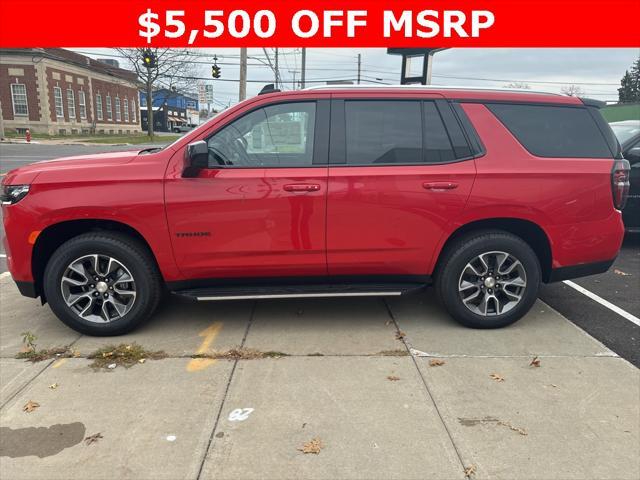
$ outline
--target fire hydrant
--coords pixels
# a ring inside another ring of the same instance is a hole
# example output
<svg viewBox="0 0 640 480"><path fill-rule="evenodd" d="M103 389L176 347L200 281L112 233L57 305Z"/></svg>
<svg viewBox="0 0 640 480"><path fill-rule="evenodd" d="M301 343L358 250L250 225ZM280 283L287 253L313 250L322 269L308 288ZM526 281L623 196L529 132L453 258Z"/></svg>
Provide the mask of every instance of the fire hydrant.
<svg viewBox="0 0 640 480"><path fill-rule="evenodd" d="M29 143L31 142L31 136L30 129L26 129L26 142Z"/></svg>

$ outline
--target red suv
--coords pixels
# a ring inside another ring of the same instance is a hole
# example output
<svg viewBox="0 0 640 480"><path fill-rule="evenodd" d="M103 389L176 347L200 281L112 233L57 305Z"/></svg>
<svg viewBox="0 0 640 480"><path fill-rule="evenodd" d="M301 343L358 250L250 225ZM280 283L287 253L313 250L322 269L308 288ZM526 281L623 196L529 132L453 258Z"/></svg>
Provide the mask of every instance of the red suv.
<svg viewBox="0 0 640 480"><path fill-rule="evenodd" d="M38 163L12 171L3 180L3 207L9 268L22 294L47 301L57 316L74 330L93 335L116 335L132 330L152 314L165 290L200 300L302 297L399 295L434 284L440 299L453 318L470 327L493 328L511 324L530 310L541 283L607 271L619 251L624 231L620 212L627 196L629 167L609 126L602 119L597 102L543 93L414 87L384 88L325 87L292 92L269 92L238 104L165 148L77 157Z"/></svg>

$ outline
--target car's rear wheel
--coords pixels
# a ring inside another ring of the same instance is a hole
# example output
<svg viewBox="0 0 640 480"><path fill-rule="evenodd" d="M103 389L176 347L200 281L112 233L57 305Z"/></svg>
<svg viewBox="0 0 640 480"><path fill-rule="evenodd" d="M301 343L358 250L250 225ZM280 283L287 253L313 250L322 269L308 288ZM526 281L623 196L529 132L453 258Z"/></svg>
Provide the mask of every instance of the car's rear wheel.
<svg viewBox="0 0 640 480"><path fill-rule="evenodd" d="M467 235L457 240L445 252L438 269L435 284L438 296L450 315L463 325L474 328L498 328L514 323L528 312L537 298L541 276L540 264L536 255L529 245L520 238L510 233L498 231L486 231Z"/></svg>
<svg viewBox="0 0 640 480"><path fill-rule="evenodd" d="M44 293L52 310L65 324L82 333L99 336L120 335L135 329L151 315L157 306L161 291L161 281L156 265L147 249L133 238L117 233L87 233L74 238L66 242L55 251L48 263L44 273L43 282Z"/></svg>

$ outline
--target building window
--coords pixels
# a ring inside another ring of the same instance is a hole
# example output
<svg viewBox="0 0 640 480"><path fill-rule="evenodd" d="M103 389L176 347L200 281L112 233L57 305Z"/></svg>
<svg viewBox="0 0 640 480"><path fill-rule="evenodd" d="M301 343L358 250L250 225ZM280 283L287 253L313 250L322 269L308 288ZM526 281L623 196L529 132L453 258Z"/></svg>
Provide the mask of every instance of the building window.
<svg viewBox="0 0 640 480"><path fill-rule="evenodd" d="M121 106L120 99L117 97L116 96L115 103L115 114L116 122L120 122L121 120Z"/></svg>
<svg viewBox="0 0 640 480"><path fill-rule="evenodd" d="M26 88L24 84L11 84L11 88L13 108L13 112L15 116L28 116L28 108Z"/></svg>
<svg viewBox="0 0 640 480"><path fill-rule="evenodd" d="M76 118L75 101L74 93L72 89L67 89L67 97L68 111L70 120L75 120Z"/></svg>
<svg viewBox="0 0 640 480"><path fill-rule="evenodd" d="M132 111L131 109L132 115L132 119L133 123L136 123L137 119L136 110L136 103L135 99L132 99Z"/></svg>
<svg viewBox="0 0 640 480"><path fill-rule="evenodd" d="M86 105L85 92L81 90L78 93L80 116L81 119L85 119L87 118L86 109Z"/></svg>
<svg viewBox="0 0 640 480"><path fill-rule="evenodd" d="M124 116L124 120L127 124L129 121L129 103L127 98L123 99Z"/></svg>
<svg viewBox="0 0 640 480"><path fill-rule="evenodd" d="M103 120L103 119L102 98L100 94L96 94L96 110L97 120Z"/></svg>
<svg viewBox="0 0 640 480"><path fill-rule="evenodd" d="M106 101L107 119L110 121L112 121L113 117L112 110L112 106L111 97L108 95L107 94Z"/></svg>
<svg viewBox="0 0 640 480"><path fill-rule="evenodd" d="M62 91L61 88L56 86L53 90L54 90L54 98L56 118L59 119L64 119L64 111Z"/></svg>

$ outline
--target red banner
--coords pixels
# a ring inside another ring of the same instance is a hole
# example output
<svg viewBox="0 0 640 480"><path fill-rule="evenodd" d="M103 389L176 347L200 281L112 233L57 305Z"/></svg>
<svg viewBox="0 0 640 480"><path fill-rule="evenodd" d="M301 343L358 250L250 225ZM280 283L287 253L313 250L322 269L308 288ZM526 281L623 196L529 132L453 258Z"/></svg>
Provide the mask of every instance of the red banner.
<svg viewBox="0 0 640 480"><path fill-rule="evenodd" d="M640 16L640 0L595 1L591 0L455 0L413 1L316 0L283 2L176 0L118 0L102 1L72 0L22 0L0 2L0 47L114 47L168 46L183 47L301 47L506 47L640 47L638 23Z"/></svg>

